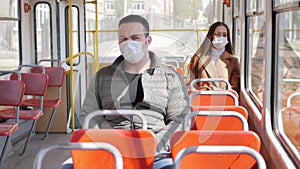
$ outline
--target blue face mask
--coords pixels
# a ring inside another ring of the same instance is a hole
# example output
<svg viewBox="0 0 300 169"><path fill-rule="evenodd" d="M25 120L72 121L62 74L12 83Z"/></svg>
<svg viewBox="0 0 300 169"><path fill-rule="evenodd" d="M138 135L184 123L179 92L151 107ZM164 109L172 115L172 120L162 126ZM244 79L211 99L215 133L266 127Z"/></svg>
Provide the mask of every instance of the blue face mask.
<svg viewBox="0 0 300 169"><path fill-rule="evenodd" d="M227 37L219 37L215 38L212 42L213 46L218 50L220 50L224 48L225 48L225 47L228 43Z"/></svg>

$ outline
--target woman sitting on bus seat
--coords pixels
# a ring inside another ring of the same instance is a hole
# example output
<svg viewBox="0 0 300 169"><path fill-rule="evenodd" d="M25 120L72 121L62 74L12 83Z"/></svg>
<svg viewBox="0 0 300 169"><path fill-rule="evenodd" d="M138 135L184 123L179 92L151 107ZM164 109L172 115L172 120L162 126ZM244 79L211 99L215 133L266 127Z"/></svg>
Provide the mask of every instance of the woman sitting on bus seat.
<svg viewBox="0 0 300 169"><path fill-rule="evenodd" d="M187 91L182 77L175 71L159 63L158 57L152 52L147 49L152 41L149 31L149 24L143 17L136 15L128 15L120 20L118 29L119 43L120 50L122 54L110 65L99 70L92 79L83 104L81 111L77 114L80 122L82 124L86 116L90 113L96 110L136 109L141 110L147 121L148 129L153 131L156 136L158 144L157 148L157 152L170 150L170 136L176 131L181 130L183 120L189 111L189 100ZM89 127L110 128L135 129L141 128L141 122L137 119L131 120L121 116L115 117L107 116L103 117L99 116L91 120ZM155 158L153 169L165 168L172 168L172 158Z"/></svg>
<svg viewBox="0 0 300 169"><path fill-rule="evenodd" d="M221 22L216 22L211 25L209 29L206 37L200 47L193 56L189 64L190 66L190 83L193 79L202 78L222 78L228 80L231 85L231 88L235 90L238 94L240 90L240 65L238 57L234 56L233 53L232 44L230 39L229 28L225 23ZM199 82L197 88L200 90L204 90L225 89L227 84L222 83L214 82Z"/></svg>

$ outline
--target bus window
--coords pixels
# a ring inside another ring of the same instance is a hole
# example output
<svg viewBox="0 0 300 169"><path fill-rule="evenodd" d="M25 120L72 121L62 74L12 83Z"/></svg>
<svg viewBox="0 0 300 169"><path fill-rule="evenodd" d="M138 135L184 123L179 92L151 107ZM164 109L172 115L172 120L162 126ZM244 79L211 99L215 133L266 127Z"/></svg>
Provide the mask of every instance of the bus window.
<svg viewBox="0 0 300 169"><path fill-rule="evenodd" d="M285 107L287 107L287 100L290 95L295 92L300 91L300 74L299 76L300 68L300 32L299 34L300 26L300 20L298 16L300 15L300 10L296 10L294 11L290 11L278 14L276 17L276 27L278 28L276 34L277 38L276 45L276 56L278 63L277 69L278 67L277 83L279 84L277 88L278 96L277 101L278 105L277 106L278 112L281 112L280 110L286 110ZM289 147L297 153L299 153L300 147L300 140L299 142L300 134L300 108L300 100L298 96L291 103L290 107L299 107L294 109L296 111L288 111L290 112L282 111L282 121L279 117L279 124L283 124L283 129L279 130L282 137Z"/></svg>
<svg viewBox="0 0 300 169"><path fill-rule="evenodd" d="M233 15L233 26L232 41L234 45L234 52L236 56L240 57L241 55L240 51L241 43L241 35L240 30L241 32L240 21L241 23L240 14L240 1L236 0L234 1L233 2L233 6L235 10L233 10L234 14Z"/></svg>
<svg viewBox="0 0 300 169"><path fill-rule="evenodd" d="M259 101L262 102L263 84L264 75L263 71L265 59L263 54L264 50L263 48L264 44L263 23L263 15L258 15L260 16L254 16L248 17L247 21L249 26L248 27L248 33L247 48L248 48L247 52L247 57L249 61L248 65L251 65L248 71L248 75L252 78L248 78L249 80L250 81L246 84L249 84L248 88Z"/></svg>
<svg viewBox="0 0 300 169"><path fill-rule="evenodd" d="M20 17L18 13L18 2L19 1L15 0L10 1L6 0L7 1L1 1L2 7L0 14L0 65L0 69L3 70L12 70L17 68L20 62L20 50L19 27L19 23Z"/></svg>
<svg viewBox="0 0 300 169"><path fill-rule="evenodd" d="M80 49L80 34L79 25L80 27L79 18L79 11L78 7L72 7L72 31L73 29L72 38L72 54L74 55L78 53L79 53ZM69 37L70 36L69 31L69 24L68 26L69 20L69 9L68 7L64 10L66 10L66 14L67 14L65 22L67 26L66 27L65 31L66 39L66 46L70 46ZM80 61L80 59L78 58L74 58L73 60L73 64L76 65L78 65ZM67 57L70 57L70 53L71 53L69 48L67 48Z"/></svg>
<svg viewBox="0 0 300 169"><path fill-rule="evenodd" d="M293 2L297 2L300 0L274 0L274 6L276 7L286 5L292 4Z"/></svg>
<svg viewBox="0 0 300 169"><path fill-rule="evenodd" d="M37 61L44 59L51 59L53 58L52 53L53 55L51 44L52 44L51 35L51 17L50 19L51 14L50 5L47 3L38 3L37 5L36 3L34 10L35 10L34 14L35 24L35 29L34 27L35 33L35 49L36 57Z"/></svg>

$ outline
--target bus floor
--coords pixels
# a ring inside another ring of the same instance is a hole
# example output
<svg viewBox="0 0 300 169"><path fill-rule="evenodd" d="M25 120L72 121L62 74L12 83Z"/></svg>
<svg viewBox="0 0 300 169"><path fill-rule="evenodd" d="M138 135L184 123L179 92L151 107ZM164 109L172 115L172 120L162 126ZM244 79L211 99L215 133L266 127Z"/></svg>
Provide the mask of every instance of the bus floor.
<svg viewBox="0 0 300 169"><path fill-rule="evenodd" d="M70 134L61 133L57 134L56 133L50 134L48 136L45 140L41 140L41 137L42 139L44 135L42 132L41 134L37 134L33 135L30 141L24 156L18 155L22 152L25 141L18 143L20 145L14 146L16 147L10 155L2 160L2 165L1 163L0 169L29 169L33 168L33 163L36 155L39 151L40 149L59 144L68 143L70 139ZM43 160L42 165L42 169L58 169L60 165L61 164L67 159L71 156L69 150L53 150L48 153Z"/></svg>

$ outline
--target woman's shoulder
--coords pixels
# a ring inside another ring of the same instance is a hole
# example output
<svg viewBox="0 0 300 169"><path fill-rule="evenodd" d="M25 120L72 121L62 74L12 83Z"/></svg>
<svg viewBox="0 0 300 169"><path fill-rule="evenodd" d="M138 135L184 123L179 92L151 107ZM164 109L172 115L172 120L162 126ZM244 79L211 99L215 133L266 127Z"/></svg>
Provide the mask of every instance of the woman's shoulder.
<svg viewBox="0 0 300 169"><path fill-rule="evenodd" d="M229 58L235 61L238 61L239 59L239 57L233 54L231 54L226 51L225 50L223 54L225 58Z"/></svg>

